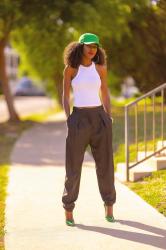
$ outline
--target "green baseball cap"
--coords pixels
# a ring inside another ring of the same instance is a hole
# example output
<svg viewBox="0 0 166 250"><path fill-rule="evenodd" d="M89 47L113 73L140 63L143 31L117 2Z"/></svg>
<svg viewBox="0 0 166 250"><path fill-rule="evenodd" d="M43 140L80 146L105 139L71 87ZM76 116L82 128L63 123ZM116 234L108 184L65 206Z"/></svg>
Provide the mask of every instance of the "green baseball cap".
<svg viewBox="0 0 166 250"><path fill-rule="evenodd" d="M89 44L94 43L98 45L99 46L101 46L99 42L99 37L96 35L92 33L85 33L81 35L79 39L79 43L85 44Z"/></svg>

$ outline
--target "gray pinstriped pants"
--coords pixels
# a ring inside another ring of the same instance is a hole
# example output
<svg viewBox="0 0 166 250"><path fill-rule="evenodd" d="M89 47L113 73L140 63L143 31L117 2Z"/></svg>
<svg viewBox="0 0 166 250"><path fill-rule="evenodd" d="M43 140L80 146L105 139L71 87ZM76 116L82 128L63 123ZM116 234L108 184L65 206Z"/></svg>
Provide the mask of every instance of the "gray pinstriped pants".
<svg viewBox="0 0 166 250"><path fill-rule="evenodd" d="M79 191L81 174L82 165L86 148L89 144L91 148L92 154L95 161L97 178L98 182L99 189L102 199L106 205L113 205L116 200L116 193L114 183L114 165L113 161L112 138L112 122L109 116L105 111L103 105L91 108L86 108L80 109L76 107L73 107L73 110L67 120L68 133L66 139L66 156L65 163L66 171L64 193L63 191L62 201L64 209L68 211L72 211L75 206L75 201L77 200Z"/></svg>

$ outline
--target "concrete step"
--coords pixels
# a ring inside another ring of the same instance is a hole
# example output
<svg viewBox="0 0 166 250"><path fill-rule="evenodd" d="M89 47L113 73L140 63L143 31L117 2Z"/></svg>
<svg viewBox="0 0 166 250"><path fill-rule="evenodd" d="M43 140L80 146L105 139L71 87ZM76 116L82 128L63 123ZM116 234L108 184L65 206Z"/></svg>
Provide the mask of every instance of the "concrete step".
<svg viewBox="0 0 166 250"><path fill-rule="evenodd" d="M151 151L147 151L145 156L145 151L138 151L138 155L137 153L138 157L138 161L143 159L148 156L149 156L155 152Z"/></svg>
<svg viewBox="0 0 166 250"><path fill-rule="evenodd" d="M156 171L153 166L150 165L146 166L145 166L143 162L142 164L140 164L136 166L129 171L129 179L132 183L133 182L137 181L145 177L147 177L151 175L152 173L152 172Z"/></svg>
<svg viewBox="0 0 166 250"><path fill-rule="evenodd" d="M126 182L126 179L124 175L120 173L116 172L115 173L115 178L119 181L123 183Z"/></svg>
<svg viewBox="0 0 166 250"><path fill-rule="evenodd" d="M142 163L129 170L129 181L134 182L143 178L144 177L150 176L152 173L152 172L156 171L156 166L149 164L145 165L145 161L144 163ZM118 163L117 166L117 170L115 174L115 176L119 181L124 182L126 181L126 164L124 163ZM134 164L134 163L135 162L131 163Z"/></svg>
<svg viewBox="0 0 166 250"><path fill-rule="evenodd" d="M129 170L129 180L133 182L143 178L144 177L151 175L152 172L157 171L162 169L166 169L166 149L159 154L148 159ZM118 163L117 166L117 171L115 174L115 175L120 181L125 182L127 178L126 177L126 167L125 163ZM145 152L143 151L139 151L138 154L138 160L141 160L145 158ZM162 147L162 141L158 141L157 146L157 150L161 149ZM153 152L154 151L147 151L146 154L146 156L150 156ZM166 141L165 142L164 140L163 145L166 146ZM134 162L132 162L131 161L130 166L134 164Z"/></svg>
<svg viewBox="0 0 166 250"><path fill-rule="evenodd" d="M166 141L163 141L163 144L162 141L158 141L157 144L157 150L159 150L164 146L166 146ZM164 156L165 155L166 157L166 149L164 149L164 150L160 152L160 155Z"/></svg>
<svg viewBox="0 0 166 250"><path fill-rule="evenodd" d="M145 156L145 151L138 151L138 161L143 159L148 156L152 155L154 152L155 151L147 151ZM166 150L164 150L159 153L154 156L157 158L162 157L166 157ZM160 147L157 147L156 150L157 150L161 149L161 145Z"/></svg>
<svg viewBox="0 0 166 250"><path fill-rule="evenodd" d="M166 157L164 156L156 157L154 156L150 158L143 163L145 167L147 167L151 166L154 170L155 171L163 169L166 169Z"/></svg>
<svg viewBox="0 0 166 250"><path fill-rule="evenodd" d="M115 176L119 181L124 182L126 181L126 164L124 163L118 163L117 166L117 171L115 172Z"/></svg>

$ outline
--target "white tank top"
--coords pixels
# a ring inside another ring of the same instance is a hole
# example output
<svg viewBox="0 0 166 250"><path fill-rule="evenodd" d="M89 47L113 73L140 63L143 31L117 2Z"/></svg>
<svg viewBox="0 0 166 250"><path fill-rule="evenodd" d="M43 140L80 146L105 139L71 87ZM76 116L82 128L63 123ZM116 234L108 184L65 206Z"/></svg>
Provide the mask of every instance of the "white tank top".
<svg viewBox="0 0 166 250"><path fill-rule="evenodd" d="M100 106L101 104L100 95L99 97L99 92L101 84L101 80L99 75L96 69L95 64L92 60L92 64L90 66L86 66L80 65L78 69L77 75L72 79L71 83L73 91L73 96L74 100L73 101L73 105L77 107L92 106Z"/></svg>

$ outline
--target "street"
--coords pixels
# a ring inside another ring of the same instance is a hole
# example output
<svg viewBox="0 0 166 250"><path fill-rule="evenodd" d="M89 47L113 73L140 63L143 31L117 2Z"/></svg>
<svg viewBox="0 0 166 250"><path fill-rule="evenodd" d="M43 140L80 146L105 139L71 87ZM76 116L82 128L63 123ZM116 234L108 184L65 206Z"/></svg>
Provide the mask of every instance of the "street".
<svg viewBox="0 0 166 250"><path fill-rule="evenodd" d="M24 116L40 112L45 111L49 108L53 107L54 101L47 97L40 97L36 96L38 97L18 97L14 98L14 103L16 110L20 116ZM7 119L8 121L9 116L5 100L1 99L0 102L0 122L5 122Z"/></svg>

